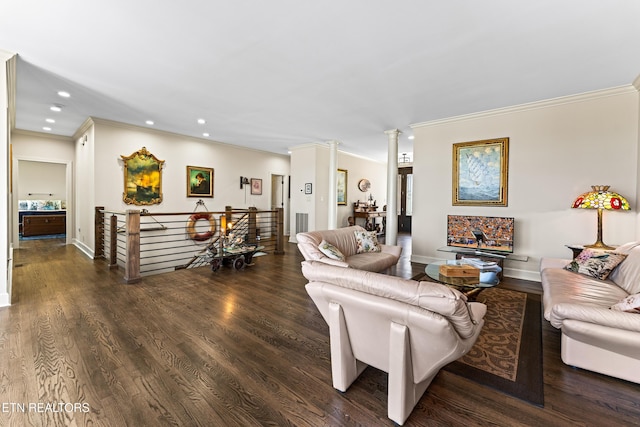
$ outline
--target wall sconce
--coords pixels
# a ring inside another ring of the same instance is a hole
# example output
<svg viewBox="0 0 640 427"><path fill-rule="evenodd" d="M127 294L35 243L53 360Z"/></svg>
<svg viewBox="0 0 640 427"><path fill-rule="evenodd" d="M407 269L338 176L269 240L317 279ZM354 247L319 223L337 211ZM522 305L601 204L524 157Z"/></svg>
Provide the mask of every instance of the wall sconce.
<svg viewBox="0 0 640 427"><path fill-rule="evenodd" d="M245 185L249 185L250 183L249 178L240 176L240 189L243 189L244 184Z"/></svg>

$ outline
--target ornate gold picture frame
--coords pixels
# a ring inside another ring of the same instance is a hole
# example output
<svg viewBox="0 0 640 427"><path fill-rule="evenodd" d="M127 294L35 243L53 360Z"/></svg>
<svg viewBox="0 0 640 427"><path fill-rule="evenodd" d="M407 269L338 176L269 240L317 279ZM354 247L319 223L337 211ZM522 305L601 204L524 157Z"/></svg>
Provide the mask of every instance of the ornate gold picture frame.
<svg viewBox="0 0 640 427"><path fill-rule="evenodd" d="M214 169L210 168L194 166L187 166L187 197L214 197Z"/></svg>
<svg viewBox="0 0 640 427"><path fill-rule="evenodd" d="M507 206L508 200L508 164L509 138L498 138L485 140L453 144L453 205L474 206Z"/></svg>
<svg viewBox="0 0 640 427"><path fill-rule="evenodd" d="M141 205L152 205L161 203L163 198L162 193L162 168L165 160L160 160L154 155L149 152L145 147L128 156L120 155L124 162L124 185L123 200L126 204Z"/></svg>

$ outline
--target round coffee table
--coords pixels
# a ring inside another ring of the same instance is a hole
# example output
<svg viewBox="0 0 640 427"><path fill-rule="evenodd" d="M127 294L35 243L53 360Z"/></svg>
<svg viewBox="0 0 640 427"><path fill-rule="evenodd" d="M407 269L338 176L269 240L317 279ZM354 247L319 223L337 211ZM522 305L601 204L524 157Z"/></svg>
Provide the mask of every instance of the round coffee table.
<svg viewBox="0 0 640 427"><path fill-rule="evenodd" d="M441 265L447 264L447 261L436 261L426 266L425 270L425 274L430 278L437 282L453 287L465 295L470 299L474 299L484 289L496 286L499 282L497 278L497 271L488 271L480 274L480 278L444 276L439 271Z"/></svg>

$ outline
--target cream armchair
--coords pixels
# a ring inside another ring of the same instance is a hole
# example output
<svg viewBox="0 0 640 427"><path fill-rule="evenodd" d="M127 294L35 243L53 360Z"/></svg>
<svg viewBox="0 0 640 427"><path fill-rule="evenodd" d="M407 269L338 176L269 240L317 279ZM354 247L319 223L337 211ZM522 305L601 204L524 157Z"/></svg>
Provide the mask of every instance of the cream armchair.
<svg viewBox="0 0 640 427"><path fill-rule="evenodd" d="M467 353L475 342L483 325L486 306L477 302L468 303L462 294L441 284L408 280L376 273L333 266L316 261L304 261L302 265L302 273L309 282L305 288L329 326L333 387L344 392L368 365L388 373L388 417L400 425L404 423L427 388L442 367Z"/></svg>

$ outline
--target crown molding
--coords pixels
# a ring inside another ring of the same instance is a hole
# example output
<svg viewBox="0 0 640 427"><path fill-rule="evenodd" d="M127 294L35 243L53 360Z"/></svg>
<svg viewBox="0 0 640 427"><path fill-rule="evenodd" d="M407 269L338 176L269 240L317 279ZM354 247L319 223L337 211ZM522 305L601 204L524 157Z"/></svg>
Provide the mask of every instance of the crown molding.
<svg viewBox="0 0 640 427"><path fill-rule="evenodd" d="M84 122L86 123L90 121L95 125L103 125L136 131L180 138L185 138L191 140L208 143L234 149L250 151L260 153L264 153L275 156L288 157L288 155L237 145L222 142L206 138L202 138L188 135L140 126L94 117L90 117ZM84 124L82 125L74 135L81 135L85 132L78 132L83 129Z"/></svg>
<svg viewBox="0 0 640 427"><path fill-rule="evenodd" d="M632 84L638 92L639 90L640 92L640 75L637 76L635 80L634 80Z"/></svg>
<svg viewBox="0 0 640 427"><path fill-rule="evenodd" d="M33 131L20 129L14 129L12 132L13 135L21 135L47 139L52 140L57 140L67 142L73 142L73 138L66 136L59 135L42 132Z"/></svg>
<svg viewBox="0 0 640 427"><path fill-rule="evenodd" d="M455 122L478 119L495 116L545 108L567 104L582 102L602 98L624 95L631 93L637 93L638 89L633 86L637 83L640 87L640 76L633 85L626 85L613 88L595 91L555 98L496 109L430 121L413 124L409 125L411 129L435 126Z"/></svg>
<svg viewBox="0 0 640 427"><path fill-rule="evenodd" d="M325 142L315 142L302 144L290 147L287 149L292 152L297 150L314 148L328 151L330 148L328 142L332 141ZM381 161L377 160L361 155L351 153L338 149L337 151L340 155L344 155L380 164L386 164L386 161ZM339 146L342 142L337 141Z"/></svg>
<svg viewBox="0 0 640 427"><path fill-rule="evenodd" d="M6 60L7 80L8 102L8 109L9 129L14 131L16 122L16 103L17 81L17 71L16 67L17 61L17 55L13 55Z"/></svg>
<svg viewBox="0 0 640 427"><path fill-rule="evenodd" d="M94 124L93 118L89 117L81 124L81 125L72 136L72 140L76 140L82 137Z"/></svg>

